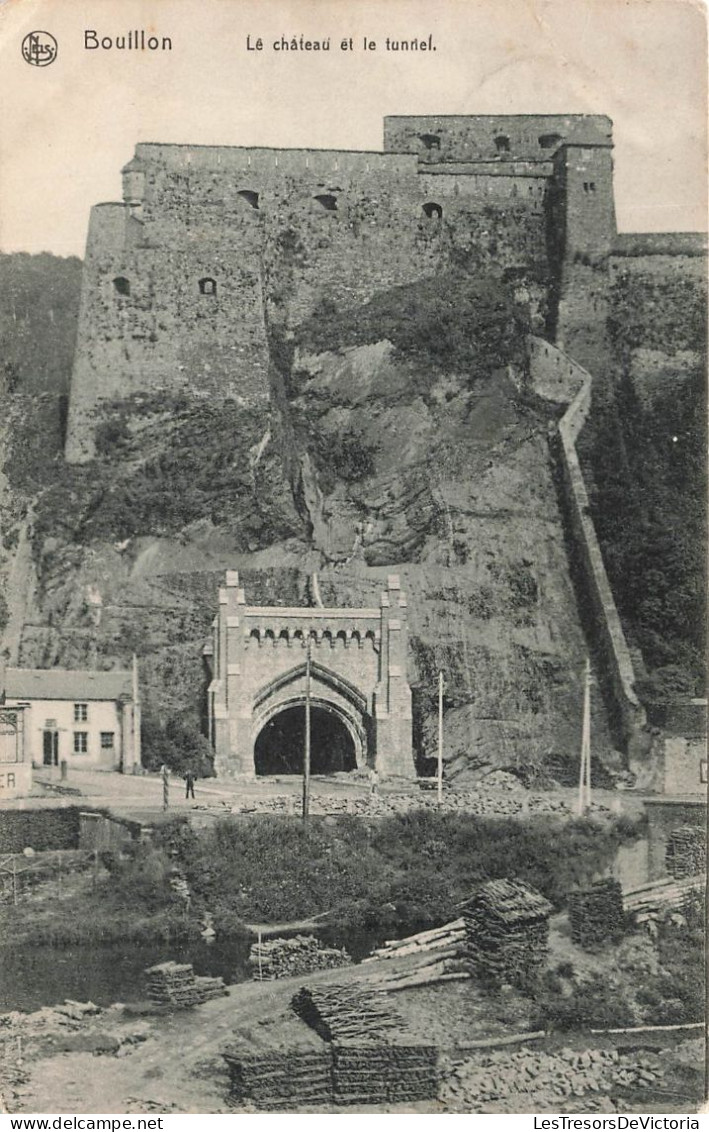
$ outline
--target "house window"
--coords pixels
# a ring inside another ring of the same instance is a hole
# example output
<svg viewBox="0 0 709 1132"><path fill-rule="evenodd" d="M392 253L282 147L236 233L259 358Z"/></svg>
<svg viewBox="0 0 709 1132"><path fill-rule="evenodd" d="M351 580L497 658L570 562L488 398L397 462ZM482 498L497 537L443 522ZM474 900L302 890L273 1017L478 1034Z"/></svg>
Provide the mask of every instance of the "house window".
<svg viewBox="0 0 709 1132"><path fill-rule="evenodd" d="M75 731L73 738L73 746L75 754L86 754L88 750L88 733L83 731Z"/></svg>
<svg viewBox="0 0 709 1132"><path fill-rule="evenodd" d="M508 136L504 135L499 135L494 138L495 145L497 153L505 153L510 151L510 140Z"/></svg>
<svg viewBox="0 0 709 1132"><path fill-rule="evenodd" d="M561 136L557 133L546 134L540 135L538 139L540 147L543 149L551 149L556 147L562 140Z"/></svg>
<svg viewBox="0 0 709 1132"><path fill-rule="evenodd" d="M584 191L587 193L592 193L596 191L596 186L595 182L584 182L583 185Z"/></svg>
<svg viewBox="0 0 709 1132"><path fill-rule="evenodd" d="M113 750L114 748L115 732L100 732L100 745L102 750Z"/></svg>
<svg viewBox="0 0 709 1132"><path fill-rule="evenodd" d="M74 703L74 722L86 722L88 718L88 705L85 703Z"/></svg>
<svg viewBox="0 0 709 1132"><path fill-rule="evenodd" d="M217 285L215 280L210 277L205 277L199 280L199 294L210 296L215 296L217 291Z"/></svg>
<svg viewBox="0 0 709 1132"><path fill-rule="evenodd" d="M117 294L124 296L130 296L130 283L128 279L124 277L117 277L113 279L113 285Z"/></svg>

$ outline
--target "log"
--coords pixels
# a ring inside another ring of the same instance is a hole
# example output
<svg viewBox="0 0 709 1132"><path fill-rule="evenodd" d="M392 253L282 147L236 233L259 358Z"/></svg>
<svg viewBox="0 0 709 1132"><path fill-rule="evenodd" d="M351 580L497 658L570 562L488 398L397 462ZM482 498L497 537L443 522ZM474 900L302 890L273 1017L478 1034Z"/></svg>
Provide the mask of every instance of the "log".
<svg viewBox="0 0 709 1132"><path fill-rule="evenodd" d="M389 991L395 991L412 987L430 985L450 981L468 980L472 976L466 972L451 972L425 977L412 977L385 984L381 984L382 989Z"/></svg>
<svg viewBox="0 0 709 1132"><path fill-rule="evenodd" d="M456 1051L465 1052L480 1049L484 1049L501 1047L529 1042L542 1039L547 1035L545 1030L530 1032L525 1032L498 1038L486 1038L464 1043L458 1043L452 1048Z"/></svg>

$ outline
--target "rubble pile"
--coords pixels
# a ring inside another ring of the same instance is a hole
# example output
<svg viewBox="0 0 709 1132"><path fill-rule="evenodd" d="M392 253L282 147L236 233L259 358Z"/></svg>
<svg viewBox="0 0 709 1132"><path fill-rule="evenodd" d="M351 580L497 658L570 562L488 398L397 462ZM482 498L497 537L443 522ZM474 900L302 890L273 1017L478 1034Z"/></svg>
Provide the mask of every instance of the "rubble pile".
<svg viewBox="0 0 709 1132"><path fill-rule="evenodd" d="M208 1000L228 993L222 977L195 977L192 964L179 964L173 961L168 961L145 970L148 999L155 1004L183 1008L201 1004Z"/></svg>
<svg viewBox="0 0 709 1132"><path fill-rule="evenodd" d="M617 1049L560 1050L555 1054L524 1048L516 1051L500 1050L483 1053L474 1060L467 1060L453 1067L443 1080L440 1095L446 1106L455 1111L474 1111L486 1103L503 1101L509 1097L532 1096L535 1109L542 1111L559 1111L559 1098L584 1096L589 1093L605 1093L619 1088L652 1087L661 1083L663 1076L661 1061L655 1054L635 1052L621 1055Z"/></svg>
<svg viewBox="0 0 709 1132"><path fill-rule="evenodd" d="M311 813L326 816L352 814L364 817L376 817L403 814L412 810L425 809L470 813L480 815L511 816L534 812L557 813L570 816L572 808L566 800L551 792L531 794L512 776L502 772L493 772L504 776L498 788L491 773L474 789L459 792L446 787L440 807L434 791L398 793L384 791L373 795L364 793L355 797L312 794L310 806ZM231 812L251 812L294 815L300 812L301 799L294 794L268 796L253 796L236 805ZM607 812L607 808L593 803L592 812ZM508 778L515 780L514 788L507 783Z"/></svg>
<svg viewBox="0 0 709 1132"><path fill-rule="evenodd" d="M252 977L256 980L271 980L289 976L306 974L319 970L332 969L350 965L352 961L346 949L326 948L313 936L298 935L290 938L277 938L253 944L249 957L249 963L252 968Z"/></svg>
<svg viewBox="0 0 709 1132"><path fill-rule="evenodd" d="M505 878L486 882L462 904L462 914L466 929L466 954L475 975L498 986L504 983L520 985L535 975L546 962L548 951L549 917L553 907L540 893L522 881Z"/></svg>
<svg viewBox="0 0 709 1132"><path fill-rule="evenodd" d="M328 1106L333 1103L332 1049L313 1032L302 1027L284 1043L281 1036L272 1037L267 1027L259 1027L236 1036L235 1040L221 1052L227 1063L231 1085L230 1100L234 1103L252 1102L259 1109L270 1111L298 1109L304 1106Z"/></svg>
<svg viewBox="0 0 709 1132"><path fill-rule="evenodd" d="M601 944L618 937L622 933L624 924L624 913L622 887L618 881L609 877L598 881L585 889L574 892L569 895L569 915L572 939L575 944L585 948Z"/></svg>
<svg viewBox="0 0 709 1132"><path fill-rule="evenodd" d="M706 832L704 828L692 826L682 826L673 830L669 837L666 850L666 865L668 873L677 880L698 875L706 869Z"/></svg>

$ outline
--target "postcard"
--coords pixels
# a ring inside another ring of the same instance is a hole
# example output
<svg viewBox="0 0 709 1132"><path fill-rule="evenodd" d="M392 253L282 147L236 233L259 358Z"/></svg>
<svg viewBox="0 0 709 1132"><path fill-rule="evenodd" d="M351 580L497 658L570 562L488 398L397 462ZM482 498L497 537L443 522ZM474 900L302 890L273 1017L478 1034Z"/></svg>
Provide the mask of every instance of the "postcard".
<svg viewBox="0 0 709 1132"><path fill-rule="evenodd" d="M62 1128L114 1113L138 1129L235 1115L514 1116L610 1128L651 1113L656 1127L697 1128L705 1094L704 893L706 866L706 8L688 0L147 0L5 0L0 3L0 704L0 1089L7 1118L50 1113Z"/></svg>

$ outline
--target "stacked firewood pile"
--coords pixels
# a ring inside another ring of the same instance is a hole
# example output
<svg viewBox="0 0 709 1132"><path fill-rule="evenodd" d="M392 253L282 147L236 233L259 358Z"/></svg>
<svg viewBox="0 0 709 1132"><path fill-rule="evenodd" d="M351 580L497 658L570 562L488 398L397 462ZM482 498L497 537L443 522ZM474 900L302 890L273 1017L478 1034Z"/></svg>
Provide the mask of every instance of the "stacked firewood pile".
<svg viewBox="0 0 709 1132"><path fill-rule="evenodd" d="M475 975L496 985L507 983L519 985L534 976L546 962L548 950L548 919L553 907L540 893L522 881L505 878L486 882L462 904L462 914L466 927L468 957Z"/></svg>
<svg viewBox="0 0 709 1132"><path fill-rule="evenodd" d="M347 1105L402 1103L436 1098L438 1089L437 1050L435 1046L421 1043L369 1044L359 1038L356 1042L338 1043L333 1046L333 1078L335 1099L338 1104Z"/></svg>
<svg viewBox="0 0 709 1132"><path fill-rule="evenodd" d="M270 980L295 975L307 974L315 971L342 967L351 964L351 958L345 949L326 948L313 936L298 935L290 938L280 938L254 943L249 956L249 963L252 968L252 977L257 980Z"/></svg>
<svg viewBox="0 0 709 1132"><path fill-rule="evenodd" d="M242 1032L221 1053L227 1063L231 1085L230 1101L235 1104L252 1103L258 1108L269 1112L310 1106L327 1107L333 1103L332 1049L310 1030L299 1026L297 1033L289 1033L285 1041L280 1027L272 1034L266 1025Z"/></svg>
<svg viewBox="0 0 709 1132"><path fill-rule="evenodd" d="M706 832L702 827L688 826L683 826L673 830L668 840L666 852L666 864L668 873L676 879L681 879L698 875L706 869Z"/></svg>
<svg viewBox="0 0 709 1132"><path fill-rule="evenodd" d="M291 1006L298 1016L327 1042L343 1042L361 1039L367 1042L384 1042L388 1034L403 1029L403 1021L390 1005L384 994L362 989L356 985L329 984L310 988L304 987L292 998Z"/></svg>
<svg viewBox="0 0 709 1132"><path fill-rule="evenodd" d="M228 993L222 977L196 977L191 964L180 964L170 961L145 970L148 997L154 1004L184 1008L200 1004L208 1000Z"/></svg>
<svg viewBox="0 0 709 1132"><path fill-rule="evenodd" d="M437 1094L437 1049L433 1045L407 1040L403 1020L387 1002L385 995L355 986L324 985L311 988L303 987L292 1000L293 1009L312 1029L333 1046L333 1070L334 1098L339 1105L376 1104L435 1098Z"/></svg>
<svg viewBox="0 0 709 1132"><path fill-rule="evenodd" d="M609 877L594 883L588 888L574 892L569 895L569 915L572 941L583 948L606 942L618 937L623 932L624 922L623 897L620 883L616 880Z"/></svg>

